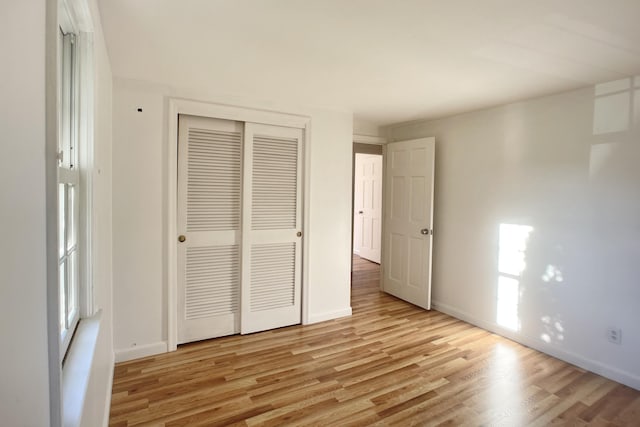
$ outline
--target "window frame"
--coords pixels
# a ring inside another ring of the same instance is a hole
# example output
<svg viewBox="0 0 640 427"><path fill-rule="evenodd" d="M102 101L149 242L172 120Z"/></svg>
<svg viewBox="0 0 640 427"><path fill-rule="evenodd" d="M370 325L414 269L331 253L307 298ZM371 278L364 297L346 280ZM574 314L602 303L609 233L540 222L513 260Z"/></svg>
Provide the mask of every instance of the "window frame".
<svg viewBox="0 0 640 427"><path fill-rule="evenodd" d="M81 320L94 314L92 287L91 250L92 206L91 177L93 137L93 62L91 33L82 31L74 9L66 0L60 0L58 12L58 78L57 84L58 126L58 138L57 191L64 193L62 198L58 193L58 228L57 256L58 260L58 303L59 357L62 364L69 349L75 331ZM64 221L65 231L60 230Z"/></svg>

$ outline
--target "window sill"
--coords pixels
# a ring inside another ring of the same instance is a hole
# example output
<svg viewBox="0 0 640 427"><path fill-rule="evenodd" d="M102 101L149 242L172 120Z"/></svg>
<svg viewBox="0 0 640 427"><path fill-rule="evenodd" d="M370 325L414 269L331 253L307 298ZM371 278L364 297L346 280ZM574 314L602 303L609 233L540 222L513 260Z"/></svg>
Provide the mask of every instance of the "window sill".
<svg viewBox="0 0 640 427"><path fill-rule="evenodd" d="M86 399L91 370L94 358L100 326L101 310L93 316L80 321L69 349L62 371L62 402L63 426L76 426L80 425L83 410Z"/></svg>

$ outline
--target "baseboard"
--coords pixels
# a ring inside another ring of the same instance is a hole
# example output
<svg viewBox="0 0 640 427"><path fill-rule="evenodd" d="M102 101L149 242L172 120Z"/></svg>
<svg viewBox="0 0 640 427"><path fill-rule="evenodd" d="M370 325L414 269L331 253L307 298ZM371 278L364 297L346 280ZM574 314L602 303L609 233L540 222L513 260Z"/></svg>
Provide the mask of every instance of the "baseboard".
<svg viewBox="0 0 640 427"><path fill-rule="evenodd" d="M432 301L432 307L436 310L486 330L544 353L561 360L638 390L640 390L640 377L629 372L607 365L595 360L587 358L575 353L555 347L538 339L528 336L507 330L492 322L488 322L477 318L465 312L443 303Z"/></svg>
<svg viewBox="0 0 640 427"><path fill-rule="evenodd" d="M351 307L347 307L347 308L339 310L328 312L314 314L310 314L309 317L308 324L311 324L331 320L343 317L347 317L352 315L352 311Z"/></svg>
<svg viewBox="0 0 640 427"><path fill-rule="evenodd" d="M167 342L163 341L161 342L153 343L144 345L136 346L126 349L115 350L115 363L122 362L154 355L165 353L168 351Z"/></svg>

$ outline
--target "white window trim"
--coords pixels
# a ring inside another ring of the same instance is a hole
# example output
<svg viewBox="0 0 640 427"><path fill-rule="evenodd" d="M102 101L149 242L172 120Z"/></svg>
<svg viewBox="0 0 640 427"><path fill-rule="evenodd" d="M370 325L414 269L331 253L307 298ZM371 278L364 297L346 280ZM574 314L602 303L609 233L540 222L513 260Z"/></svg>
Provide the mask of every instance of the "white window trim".
<svg viewBox="0 0 640 427"><path fill-rule="evenodd" d="M47 11L47 96L47 205L49 214L47 220L48 277L47 281L50 385L50 425L55 426L79 424L89 390L90 373L95 354L100 325L103 320L93 301L92 241L93 217L93 185L92 178L94 171L94 87L93 22L87 0L57 0ZM77 297L80 310L80 319L62 365L62 359L65 355L61 346L59 325L58 250L58 167L56 160L59 134L57 129L59 125L58 113L61 108L58 90L58 71L59 51L58 40L60 28L76 34L76 48L78 67L77 82L82 86L77 100L79 116L78 138L82 140L77 158L79 169L77 180L82 188L80 197L78 230L79 268L78 280L83 284ZM106 410L103 425L107 424L108 414Z"/></svg>
<svg viewBox="0 0 640 427"><path fill-rule="evenodd" d="M93 295L92 242L93 189L92 174L93 167L94 105L94 78L92 25L87 3L82 1L60 0L58 4L58 24L63 33L74 33L76 37L76 47L75 82L76 86L75 107L77 114L77 140L76 171L73 172L58 168L59 179L72 178L62 176L70 173L77 176L72 179L77 182L79 202L77 232L78 262L78 320L93 316L96 311ZM61 344L60 355L61 362L69 350L67 346L73 335L73 328ZM62 106L59 98L57 106L59 112Z"/></svg>
<svg viewBox="0 0 640 427"><path fill-rule="evenodd" d="M80 318L87 318L96 314L97 309L94 303L93 290L93 254L92 250L93 226L93 187L94 153L94 73L93 40L92 33L80 31L77 40L77 46L79 62L79 77L78 82L82 89L79 94L79 118L78 139L83 141L78 157L80 186L81 190L81 202L79 208L79 227L80 235L78 241L81 250L80 255L80 263L79 279L83 285L79 289L79 297Z"/></svg>
<svg viewBox="0 0 640 427"><path fill-rule="evenodd" d="M58 54L60 64L58 69L60 74L58 81L58 118L60 131L58 145L61 155L57 171L58 186L65 185L63 207L60 209L60 198L58 198L58 212L63 212L65 227L64 236L58 235L58 246L63 245L62 254L58 253L58 285L60 289L60 270L64 269L65 302L70 300L74 302L71 313L66 312L67 307L59 297L58 302L59 317L65 325L60 331L60 363L63 361L80 318L80 306L79 293L82 283L79 272L80 257L83 250L81 242L82 232L79 226L80 211L79 206L83 199L83 191L80 181L78 152L82 151L80 147L79 128L80 123L79 110L79 65L77 43L79 39L77 30L66 8L62 7L59 14L59 29L58 36L63 38L58 45L61 50ZM68 185L74 187L74 205L69 207ZM74 236L74 244L70 249L67 240L70 228ZM70 41L65 41L67 35L71 35ZM60 148L61 143L67 145ZM72 284L73 289L67 285Z"/></svg>

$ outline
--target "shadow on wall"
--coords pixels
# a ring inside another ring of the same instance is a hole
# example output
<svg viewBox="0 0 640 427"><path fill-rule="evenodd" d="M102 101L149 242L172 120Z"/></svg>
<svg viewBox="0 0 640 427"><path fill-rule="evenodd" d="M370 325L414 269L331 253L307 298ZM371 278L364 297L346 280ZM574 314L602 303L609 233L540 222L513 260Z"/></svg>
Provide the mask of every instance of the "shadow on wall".
<svg viewBox="0 0 640 427"><path fill-rule="evenodd" d="M571 333L570 327L579 328L579 320L588 318L590 310L610 306L613 313L621 295L606 291L612 285L628 290L637 279L637 262L640 257L640 246L635 240L640 230L640 195L638 191L638 171L640 167L640 76L595 85L591 137L585 144L585 157L588 161L582 170L571 170L567 172L582 187L575 192L585 196L576 200L573 194L565 193L561 204L551 203L541 218L527 218L527 223L501 223L498 227L498 258L496 292L496 323L507 330L521 333L548 343L559 343L567 339ZM567 303L580 304L582 291L591 294L589 307L576 307L579 314L573 319L566 319L560 314ZM579 206L570 206L579 199ZM562 209L576 209L568 213ZM584 289L590 282L592 289ZM558 171L541 171L550 174Z"/></svg>

